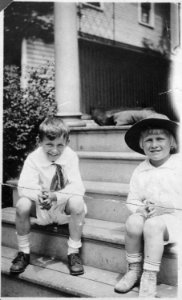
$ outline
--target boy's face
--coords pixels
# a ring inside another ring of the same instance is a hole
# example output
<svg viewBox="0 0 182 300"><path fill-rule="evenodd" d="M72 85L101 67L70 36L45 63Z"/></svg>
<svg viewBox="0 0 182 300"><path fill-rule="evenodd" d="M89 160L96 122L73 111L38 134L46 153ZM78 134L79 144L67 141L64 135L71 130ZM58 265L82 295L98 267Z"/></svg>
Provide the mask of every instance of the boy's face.
<svg viewBox="0 0 182 300"><path fill-rule="evenodd" d="M142 136L142 147L144 151L144 152L149 159L152 164L157 167L158 166L162 165L168 159L170 155L170 151L171 143L170 137L165 131L157 129L152 129L154 130L144 132Z"/></svg>
<svg viewBox="0 0 182 300"><path fill-rule="evenodd" d="M48 139L50 138L44 137L43 139L41 143L40 143L43 149L43 150L47 157L49 161L54 162L61 156L67 144L66 140L62 136L52 140Z"/></svg>

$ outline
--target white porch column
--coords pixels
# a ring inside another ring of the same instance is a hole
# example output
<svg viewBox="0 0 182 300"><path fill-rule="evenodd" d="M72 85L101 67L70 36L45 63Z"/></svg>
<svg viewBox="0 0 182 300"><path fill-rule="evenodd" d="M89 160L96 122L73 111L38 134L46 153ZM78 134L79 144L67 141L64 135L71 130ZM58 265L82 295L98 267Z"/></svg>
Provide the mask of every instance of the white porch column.
<svg viewBox="0 0 182 300"><path fill-rule="evenodd" d="M0 172L0 182L4 181L3 180L2 171L2 165L3 161L2 157L3 153L2 149L3 139L3 121L2 123L3 115L3 56L4 50L3 52L4 40L4 36L3 32L4 26L4 15L3 11L0 11L0 167L1 165ZM0 185L0 203L1 201L1 183Z"/></svg>
<svg viewBox="0 0 182 300"><path fill-rule="evenodd" d="M80 103L80 87L79 64L78 47L77 28L77 24L76 3L55 2L54 6L55 28L55 59L56 81L56 99L58 107L58 115L62 117L70 126L80 126L84 125L80 118L81 118Z"/></svg>

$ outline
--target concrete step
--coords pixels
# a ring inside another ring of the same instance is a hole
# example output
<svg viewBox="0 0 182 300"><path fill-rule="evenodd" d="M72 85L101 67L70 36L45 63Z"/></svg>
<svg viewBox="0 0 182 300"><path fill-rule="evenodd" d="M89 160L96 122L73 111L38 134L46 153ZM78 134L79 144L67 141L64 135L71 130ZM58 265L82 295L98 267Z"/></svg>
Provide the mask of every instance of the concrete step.
<svg viewBox="0 0 182 300"><path fill-rule="evenodd" d="M85 199L88 209L88 213L87 218L93 218L107 221L120 222L118 223L125 222L128 216L129 216L129 212L125 204L126 199L129 189L129 184L110 182L88 181L84 181L84 185L86 190ZM9 180L8 182L13 188L13 206L15 207L16 203L18 199L17 186L17 180Z"/></svg>
<svg viewBox="0 0 182 300"><path fill-rule="evenodd" d="M129 189L129 185L127 184L108 182L101 182L85 181L84 184L86 188L85 201L87 205L88 211L87 217L90 218L97 219L114 222L124 223L128 217L130 213L126 205L126 199Z"/></svg>
<svg viewBox="0 0 182 300"><path fill-rule="evenodd" d="M126 270L126 266L124 242L124 224L91 219L86 218L82 236L83 245L82 252L83 261L85 265L109 271L120 273L124 273ZM48 226L36 226L34 217L30 220L32 224L31 237L32 244L31 251L36 254L51 257L65 261L67 260L67 248L68 230L67 225L61 226L50 225ZM166 245L162 261L161 270L159 274L159 281L165 284L173 285L177 285L177 251L176 246L172 245L167 247ZM2 210L2 245L8 247L16 249L17 247L15 228L15 208L6 208Z"/></svg>
<svg viewBox="0 0 182 300"><path fill-rule="evenodd" d="M83 275L75 277L69 275L69 271L65 263L44 256L36 255L31 255L31 262L23 273L17 276L13 276L9 274L9 270L12 260L16 254L16 250L8 247L2 247L2 260L1 264L2 276L2 291L1 293L2 297L83 297L106 298L111 297L130 298L134 298L138 297L138 287L135 287L133 290L126 294L118 294L114 292L114 287L117 281L123 276L120 274L87 266L84 266L85 273ZM177 288L169 285L159 284L157 288L158 297L163 298L172 298L177 296Z"/></svg>
<svg viewBox="0 0 182 300"><path fill-rule="evenodd" d="M37 286L41 286L46 289L46 294L44 291L44 296L52 289L55 293L55 295L57 291L57 297L61 295L66 296L64 295L75 297L116 297L119 295L114 292L114 284L117 282L119 274L112 272L100 270L92 267L84 266L85 274L80 276L70 276L68 268L66 264L55 259L54 258L44 257L37 255L31 255L31 264L27 268L22 274L18 276L19 281L25 281L30 282ZM9 268L10 268L12 259L16 256L16 250L8 247L2 247L2 273L7 277L12 280L14 276L9 274ZM15 290L8 286L9 288L5 287L2 296L10 296L8 297L17 296L14 292L18 293L17 288ZM135 291L131 291L128 296L137 297L137 292L135 288ZM23 290L23 294L18 295L19 296L27 296L27 289ZM30 297L32 295L30 289Z"/></svg>
<svg viewBox="0 0 182 300"><path fill-rule="evenodd" d="M133 151L126 145L124 138L125 132L131 127L129 126L93 126L95 127L75 128L71 128L70 137L70 145L74 150L79 151L83 151L110 152L108 151L114 152L112 151L119 152L129 152Z"/></svg>
<svg viewBox="0 0 182 300"><path fill-rule="evenodd" d="M129 183L132 174L137 165L144 160L145 156L135 153L124 152L120 153L114 152L88 152L80 151L77 152L80 159L80 169L82 177L84 181L97 181L112 182Z"/></svg>
<svg viewBox="0 0 182 300"><path fill-rule="evenodd" d="M82 236L83 243L82 252L84 264L111 271L120 272L127 269L123 250L124 246L124 225L118 223L89 219L86 218ZM35 219L31 218L32 228L31 236L32 244L32 252L53 257L57 257L63 261L67 261L67 246L68 230L67 225L61 226L39 226L35 225ZM2 229L3 245L9 247L16 248L17 244L15 230L15 208L6 208L2 210L2 218L3 224Z"/></svg>

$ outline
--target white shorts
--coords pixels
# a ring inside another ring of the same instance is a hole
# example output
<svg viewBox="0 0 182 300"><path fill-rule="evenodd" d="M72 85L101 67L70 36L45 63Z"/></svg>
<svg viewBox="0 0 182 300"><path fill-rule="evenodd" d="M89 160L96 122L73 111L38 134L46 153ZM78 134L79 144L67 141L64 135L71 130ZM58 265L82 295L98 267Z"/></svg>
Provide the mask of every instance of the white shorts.
<svg viewBox="0 0 182 300"><path fill-rule="evenodd" d="M65 209L66 203L58 205L55 202L49 210L41 209L39 204L37 202L36 204L36 213L37 217L36 220L36 224L41 225L46 225L54 223L56 223L59 225L69 223L70 215L66 214ZM84 205L85 215L87 212L87 208L85 202Z"/></svg>
<svg viewBox="0 0 182 300"><path fill-rule="evenodd" d="M182 227L182 220L180 220L175 216L171 214L163 214L165 215L161 215L160 217L164 222L168 231L169 238L167 242L166 240L164 243L165 245L171 243L178 243L179 241L179 232L181 231Z"/></svg>

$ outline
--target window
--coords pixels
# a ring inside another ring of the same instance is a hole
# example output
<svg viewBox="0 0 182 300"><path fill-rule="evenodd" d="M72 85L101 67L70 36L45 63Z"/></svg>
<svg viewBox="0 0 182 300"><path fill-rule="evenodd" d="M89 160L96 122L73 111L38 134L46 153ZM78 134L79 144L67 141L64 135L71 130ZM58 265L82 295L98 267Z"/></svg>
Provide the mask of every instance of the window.
<svg viewBox="0 0 182 300"><path fill-rule="evenodd" d="M137 4L139 5L139 23L146 26L153 27L154 27L154 3L150 3L146 2L145 3L141 3Z"/></svg>
<svg viewBox="0 0 182 300"><path fill-rule="evenodd" d="M103 3L99 2L82 2L82 3L84 6L89 7L96 10L101 11L103 11Z"/></svg>

